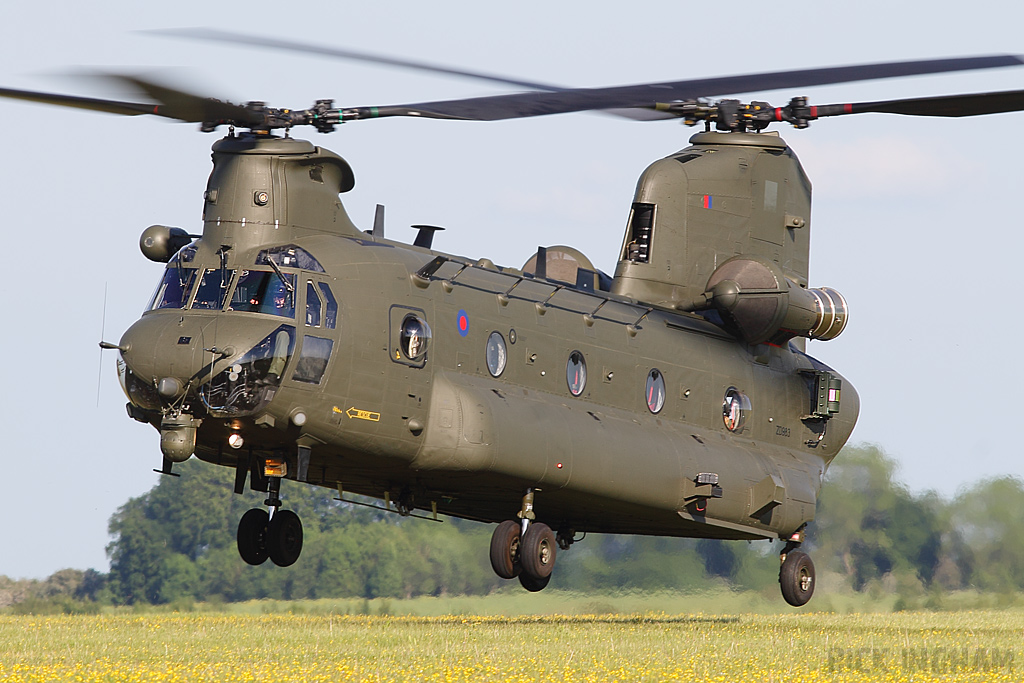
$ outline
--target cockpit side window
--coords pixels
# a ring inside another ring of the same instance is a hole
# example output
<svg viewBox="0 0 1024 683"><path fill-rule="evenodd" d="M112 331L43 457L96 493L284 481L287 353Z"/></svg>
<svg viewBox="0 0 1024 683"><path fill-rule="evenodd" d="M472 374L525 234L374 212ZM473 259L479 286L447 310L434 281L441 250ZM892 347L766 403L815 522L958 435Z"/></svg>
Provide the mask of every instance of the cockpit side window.
<svg viewBox="0 0 1024 683"><path fill-rule="evenodd" d="M197 291L191 307L193 309L222 309L233 271L218 269L206 269L200 279Z"/></svg>
<svg viewBox="0 0 1024 683"><path fill-rule="evenodd" d="M328 284L324 282L319 282L319 287L324 296L326 303L324 318L324 324L326 328L335 330L338 310L337 302Z"/></svg>
<svg viewBox="0 0 1024 683"><path fill-rule="evenodd" d="M305 322L307 326L314 327L319 327L321 323L321 311L322 305L316 289L311 281L307 281L306 298L306 315Z"/></svg>
<svg viewBox="0 0 1024 683"><path fill-rule="evenodd" d="M194 281L197 270L193 268L180 268L173 263L167 267L150 303L148 310L171 308L182 308L186 303Z"/></svg>
<svg viewBox="0 0 1024 683"><path fill-rule="evenodd" d="M294 381L312 384L320 384L327 367L333 346L333 341L329 339L311 336L308 335L304 337L302 349L292 377Z"/></svg>
<svg viewBox="0 0 1024 683"><path fill-rule="evenodd" d="M295 314L295 275L288 273L279 274L270 271L242 270L239 274L238 280L232 296L229 310L261 313L293 318Z"/></svg>

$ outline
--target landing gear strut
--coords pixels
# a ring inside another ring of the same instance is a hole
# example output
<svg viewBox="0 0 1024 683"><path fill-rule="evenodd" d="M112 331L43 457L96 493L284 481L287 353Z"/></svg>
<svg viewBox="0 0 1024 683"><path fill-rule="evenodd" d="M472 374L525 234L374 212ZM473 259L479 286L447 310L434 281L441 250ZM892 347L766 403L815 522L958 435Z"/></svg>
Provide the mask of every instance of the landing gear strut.
<svg viewBox="0 0 1024 683"><path fill-rule="evenodd" d="M237 530L237 544L240 555L244 561L251 565L260 565L269 558L276 565L286 567L295 563L300 555L303 543L303 531L301 522L297 514L292 511L279 509L282 503L280 496L280 482L286 471L282 466L279 474L271 472L270 461L265 469L268 496L264 503L273 511L272 515L262 508L249 509L242 517Z"/></svg>
<svg viewBox="0 0 1024 683"><path fill-rule="evenodd" d="M807 603L812 596L814 591L815 571L813 563L807 553L796 549L801 545L799 541L789 540L780 555L781 565L779 579L782 594L787 603L795 607L800 607Z"/></svg>
<svg viewBox="0 0 1024 683"><path fill-rule="evenodd" d="M554 532L545 524L534 521L533 503L535 489L527 489L518 520L507 520L500 523L493 533L490 546L490 558L492 567L497 575L505 580L518 577L523 587L532 592L540 591L548 584L554 567L557 545Z"/></svg>

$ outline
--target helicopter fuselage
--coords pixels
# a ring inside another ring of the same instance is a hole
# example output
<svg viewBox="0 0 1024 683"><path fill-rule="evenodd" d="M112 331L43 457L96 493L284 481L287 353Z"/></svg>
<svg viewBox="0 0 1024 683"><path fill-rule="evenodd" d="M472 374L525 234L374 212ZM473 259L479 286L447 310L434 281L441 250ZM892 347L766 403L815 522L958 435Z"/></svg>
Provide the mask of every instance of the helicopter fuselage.
<svg viewBox="0 0 1024 683"><path fill-rule="evenodd" d="M302 199L280 156L301 141L273 139L263 147L229 138L217 144L240 159L255 157L268 171L245 178L218 159L207 194L205 235L173 256L147 313L122 337L121 375L133 416L161 430L165 457L190 456L234 468L258 488L266 461L284 461L288 478L391 501L404 513L417 509L495 523L515 513L525 490L534 490L536 517L569 534L589 531L722 538L788 538L812 520L821 479L828 464L850 435L859 407L850 383L791 344L747 344L703 316L600 289L597 278L570 282L388 240L353 228L338 203L329 206L336 227L328 232L280 218L278 179L288 178L289 210ZM290 162L322 184L326 167L337 171L334 192L346 184L346 166L307 146ZM816 398L830 383L835 390L830 412Z"/></svg>

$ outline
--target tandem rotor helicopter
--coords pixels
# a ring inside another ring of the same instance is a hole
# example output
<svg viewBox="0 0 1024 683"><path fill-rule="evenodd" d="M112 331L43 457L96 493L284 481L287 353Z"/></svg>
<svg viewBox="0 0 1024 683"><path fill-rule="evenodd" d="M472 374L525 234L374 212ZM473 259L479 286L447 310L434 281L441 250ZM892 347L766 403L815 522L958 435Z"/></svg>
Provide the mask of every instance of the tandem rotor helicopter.
<svg viewBox="0 0 1024 683"><path fill-rule="evenodd" d="M802 545L825 471L855 427L859 398L844 376L806 354L806 339L834 340L848 324L847 302L835 289L808 286L811 187L795 153L768 125L786 122L800 129L823 117L870 112L953 117L1024 110L1024 90L817 106L798 96L782 106L713 97L757 91L1020 65L1020 56L997 55L812 69L606 88L566 89L374 57L369 59L500 81L530 92L390 106L338 107L326 98L303 110L213 100L138 77L117 76L146 95L148 104L0 88L3 97L132 116L146 114L199 124L206 133L226 125L228 134L213 144L213 169L206 188L201 236L178 227L150 226L139 239L145 257L167 265L142 316L113 344L129 416L158 430L163 474L190 457L235 469L235 489L266 492L265 508L250 509L238 523L237 548L246 563L288 566L299 560L303 541L301 520L281 501L282 478L379 499L392 512L436 519L441 514L497 524L488 551L494 572L537 592L549 583L557 556L588 532L783 541L779 582L786 602L803 606L814 593L815 569ZM372 226L356 226L339 198L354 187L354 171L340 155L290 135L300 125L328 134L342 123L395 116L485 121L598 110L640 119L671 118L705 126L684 149L652 163L638 180L613 275L601 272L579 251L567 246L541 247L520 269L433 250L436 226L420 225L413 245L385 237L382 210ZM324 53L324 49L207 31L179 32L180 36Z"/></svg>

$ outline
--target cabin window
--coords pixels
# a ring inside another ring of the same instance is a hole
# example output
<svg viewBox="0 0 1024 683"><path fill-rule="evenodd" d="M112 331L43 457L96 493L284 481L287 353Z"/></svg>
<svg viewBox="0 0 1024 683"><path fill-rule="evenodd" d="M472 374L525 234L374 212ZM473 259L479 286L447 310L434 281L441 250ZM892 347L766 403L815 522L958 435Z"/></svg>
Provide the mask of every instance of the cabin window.
<svg viewBox="0 0 1024 683"><path fill-rule="evenodd" d="M751 409L751 403L749 399L745 394L734 387L730 387L727 391L723 403L723 418L725 426L729 431L738 432L742 430Z"/></svg>
<svg viewBox="0 0 1024 683"><path fill-rule="evenodd" d="M426 366L432 335L431 328L426 321L424 310L393 304L388 311L390 344L387 351L392 362L415 368L422 368Z"/></svg>
<svg viewBox="0 0 1024 683"><path fill-rule="evenodd" d="M293 318L295 314L295 292L294 288L295 276L291 274L282 274L284 278L272 271L242 270L239 275L237 283L231 299L229 310L261 313Z"/></svg>
<svg viewBox="0 0 1024 683"><path fill-rule="evenodd" d="M321 281L318 286L324 297L326 304L324 315L324 324L327 329L335 329L338 309L337 302L328 284Z"/></svg>
<svg viewBox="0 0 1024 683"><path fill-rule="evenodd" d="M488 338L485 353L487 366L490 373L493 377L499 377L503 372L507 363L507 351L504 338L499 332L493 331Z"/></svg>
<svg viewBox="0 0 1024 683"><path fill-rule="evenodd" d="M312 327L320 327L321 323L321 314L322 304L315 288L312 282L307 281L306 300L306 310L305 325Z"/></svg>
<svg viewBox="0 0 1024 683"><path fill-rule="evenodd" d="M566 374L568 388L573 396L578 396L583 392L586 385L587 372L585 359L583 355L580 351L573 351L570 355L567 363Z"/></svg>
<svg viewBox="0 0 1024 683"><path fill-rule="evenodd" d="M431 335L431 330L424 320L414 315L407 315L403 321L400 332L400 342L401 352L408 360L416 362L424 360Z"/></svg>
<svg viewBox="0 0 1024 683"><path fill-rule="evenodd" d="M622 259L638 263L645 263L649 262L656 208L656 204L644 203L633 203L627 233L627 239Z"/></svg>
<svg viewBox="0 0 1024 683"><path fill-rule="evenodd" d="M191 307L193 309L219 309L223 307L228 288L234 271L219 269L206 269L201 277L196 294Z"/></svg>
<svg viewBox="0 0 1024 683"><path fill-rule="evenodd" d="M306 335L304 338L301 351L292 376L295 381L313 384L319 384L324 376L330 357L333 346L333 340Z"/></svg>
<svg viewBox="0 0 1024 683"><path fill-rule="evenodd" d="M658 369L652 369L649 373L647 377L645 392L647 406L651 413L657 414L661 411L665 403L666 391L664 376Z"/></svg>
<svg viewBox="0 0 1024 683"><path fill-rule="evenodd" d="M183 308L188 298L197 270L193 268L186 269L180 268L176 264L168 266L151 300L148 310L171 308Z"/></svg>

